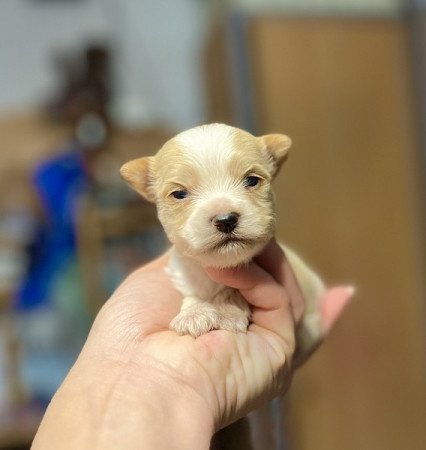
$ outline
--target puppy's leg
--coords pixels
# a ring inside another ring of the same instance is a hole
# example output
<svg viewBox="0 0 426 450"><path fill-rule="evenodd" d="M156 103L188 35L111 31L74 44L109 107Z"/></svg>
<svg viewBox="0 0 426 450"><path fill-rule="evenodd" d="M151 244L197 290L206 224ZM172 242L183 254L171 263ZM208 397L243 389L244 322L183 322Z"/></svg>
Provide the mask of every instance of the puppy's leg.
<svg viewBox="0 0 426 450"><path fill-rule="evenodd" d="M319 300L325 290L324 284L320 278L299 256L289 249L281 245L284 252L294 273L305 300L305 312L301 322L297 330L297 350L296 359L302 361L320 344L323 331Z"/></svg>
<svg viewBox="0 0 426 450"><path fill-rule="evenodd" d="M209 301L204 301L196 297L185 297L183 300L181 311L170 323L170 329L181 335L189 335L196 337L216 329L226 330L234 332L246 332L249 323L250 313L250 309L247 303L236 289L225 288L219 292Z"/></svg>
<svg viewBox="0 0 426 450"><path fill-rule="evenodd" d="M170 322L170 329L181 335L189 335L196 337L206 333L211 330L219 328L218 327L220 316L216 307L210 303L202 300L196 297L184 297L182 303L181 312Z"/></svg>
<svg viewBox="0 0 426 450"><path fill-rule="evenodd" d="M251 313L250 308L247 302L236 289L225 287L212 299L212 303L216 308L219 313L219 322L217 328L218 329L226 330L234 332L246 332L249 324L250 315Z"/></svg>

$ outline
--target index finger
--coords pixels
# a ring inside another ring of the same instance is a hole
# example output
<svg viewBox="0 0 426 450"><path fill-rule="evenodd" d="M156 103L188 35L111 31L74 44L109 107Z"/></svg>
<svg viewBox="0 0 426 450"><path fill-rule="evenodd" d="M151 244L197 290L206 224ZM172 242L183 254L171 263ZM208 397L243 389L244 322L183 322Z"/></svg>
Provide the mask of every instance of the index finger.
<svg viewBox="0 0 426 450"><path fill-rule="evenodd" d="M281 246L276 241L274 237L266 246L259 255L255 256L255 261L265 270L272 275L272 276L276 281L287 289L290 298L291 306L295 321L298 323L301 319L304 313L305 307L305 299L303 295L297 279Z"/></svg>

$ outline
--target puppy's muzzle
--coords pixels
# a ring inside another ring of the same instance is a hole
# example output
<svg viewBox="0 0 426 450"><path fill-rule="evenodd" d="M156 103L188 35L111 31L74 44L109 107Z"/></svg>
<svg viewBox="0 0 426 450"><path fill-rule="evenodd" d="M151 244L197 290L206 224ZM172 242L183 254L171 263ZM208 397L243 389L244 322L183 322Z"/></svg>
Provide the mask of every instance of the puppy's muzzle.
<svg viewBox="0 0 426 450"><path fill-rule="evenodd" d="M232 232L237 226L239 218L239 214L235 212L232 212L220 215L214 217L212 221L215 226L220 232L228 234Z"/></svg>

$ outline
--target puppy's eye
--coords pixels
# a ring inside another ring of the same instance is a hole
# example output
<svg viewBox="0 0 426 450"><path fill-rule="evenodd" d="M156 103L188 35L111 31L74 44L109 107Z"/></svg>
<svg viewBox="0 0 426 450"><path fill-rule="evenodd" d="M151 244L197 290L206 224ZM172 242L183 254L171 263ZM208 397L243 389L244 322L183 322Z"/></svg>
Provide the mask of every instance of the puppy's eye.
<svg viewBox="0 0 426 450"><path fill-rule="evenodd" d="M244 181L244 185L247 187L254 187L259 184L259 183L261 179L260 177L254 176L250 175L252 176L247 176Z"/></svg>
<svg viewBox="0 0 426 450"><path fill-rule="evenodd" d="M176 199L180 199L179 200L186 198L188 194L188 192L184 190L176 190L178 191L174 191L170 194Z"/></svg>

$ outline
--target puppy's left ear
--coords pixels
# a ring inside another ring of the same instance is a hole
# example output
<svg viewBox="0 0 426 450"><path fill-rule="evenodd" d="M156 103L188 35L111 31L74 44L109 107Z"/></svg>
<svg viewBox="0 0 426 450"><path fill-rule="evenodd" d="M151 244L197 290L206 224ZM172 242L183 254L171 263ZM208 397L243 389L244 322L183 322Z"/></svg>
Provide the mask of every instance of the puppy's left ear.
<svg viewBox="0 0 426 450"><path fill-rule="evenodd" d="M292 142L288 136L281 134L270 134L259 137L259 139L264 149L271 158L274 166L272 175L275 176L278 172L281 166L288 156L288 151L291 146Z"/></svg>
<svg viewBox="0 0 426 450"><path fill-rule="evenodd" d="M153 186L153 157L144 157L132 160L124 164L120 169L121 176L143 197L150 202L155 203L156 198Z"/></svg>

